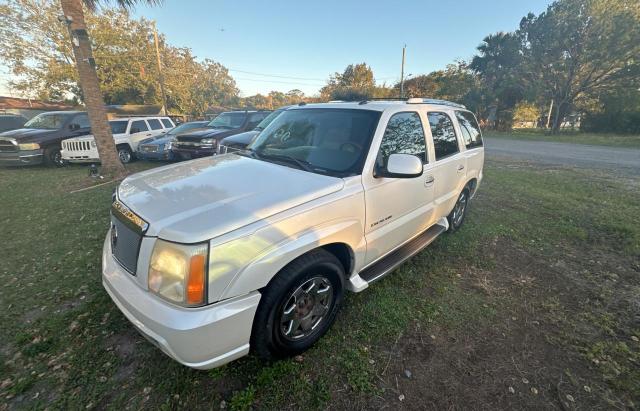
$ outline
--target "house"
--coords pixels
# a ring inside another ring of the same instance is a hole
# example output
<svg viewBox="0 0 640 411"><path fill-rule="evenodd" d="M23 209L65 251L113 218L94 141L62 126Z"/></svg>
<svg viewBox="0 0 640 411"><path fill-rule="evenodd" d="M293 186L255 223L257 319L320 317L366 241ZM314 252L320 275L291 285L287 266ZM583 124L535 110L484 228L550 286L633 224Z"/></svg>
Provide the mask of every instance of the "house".
<svg viewBox="0 0 640 411"><path fill-rule="evenodd" d="M79 107L61 102L51 102L33 99L0 96L0 113L4 113L19 114L28 119L30 119L43 112L51 111L72 110L77 110Z"/></svg>

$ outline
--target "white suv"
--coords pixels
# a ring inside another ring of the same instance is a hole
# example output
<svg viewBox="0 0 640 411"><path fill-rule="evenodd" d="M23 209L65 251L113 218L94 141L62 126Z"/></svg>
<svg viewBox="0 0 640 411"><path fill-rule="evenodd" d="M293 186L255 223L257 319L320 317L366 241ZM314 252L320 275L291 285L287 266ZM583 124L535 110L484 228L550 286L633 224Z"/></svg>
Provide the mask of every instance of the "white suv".
<svg viewBox="0 0 640 411"><path fill-rule="evenodd" d="M120 160L124 163L128 163L132 161L140 141L166 133L175 126L172 120L167 117L133 117L129 118L118 118L109 121ZM93 134L84 136L67 139L62 141L61 157L64 162L77 163L99 162L99 156Z"/></svg>
<svg viewBox="0 0 640 411"><path fill-rule="evenodd" d="M484 158L481 133L474 115L460 105L439 100L411 99L405 101L311 104L295 106L279 115L258 137L247 151L210 157L149 170L126 178L114 193L110 228L103 249L103 285L117 306L140 331L170 357L188 366L201 369L216 367L246 354L251 350L265 357L280 357L303 352L330 328L342 303L344 290L360 292L447 231L456 231L463 223L469 202L481 182Z"/></svg>

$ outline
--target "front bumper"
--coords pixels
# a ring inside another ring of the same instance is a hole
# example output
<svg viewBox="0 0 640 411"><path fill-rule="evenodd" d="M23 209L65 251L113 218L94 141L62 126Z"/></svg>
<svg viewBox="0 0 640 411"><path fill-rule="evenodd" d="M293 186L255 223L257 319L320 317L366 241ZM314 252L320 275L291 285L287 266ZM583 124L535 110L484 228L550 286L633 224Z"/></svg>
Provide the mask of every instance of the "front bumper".
<svg viewBox="0 0 640 411"><path fill-rule="evenodd" d="M136 157L141 160L145 160L170 161L174 159L174 154L169 150L167 151L156 152L138 151L136 153Z"/></svg>
<svg viewBox="0 0 640 411"><path fill-rule="evenodd" d="M0 152L0 166L13 166L34 165L43 163L43 152L41 148L37 150L23 150L15 152Z"/></svg>
<svg viewBox="0 0 640 411"><path fill-rule="evenodd" d="M186 366L198 369L208 369L216 367L248 354L253 319L261 296L258 291L199 308L183 308L166 303L140 287L133 276L124 270L113 258L108 234L104 244L102 260L103 266L103 285L114 302L126 317L138 330L145 337L170 357Z"/></svg>
<svg viewBox="0 0 640 411"><path fill-rule="evenodd" d="M216 155L216 148L210 147L212 148L184 149L186 148L172 148L171 151L173 152L177 159L186 160L204 157Z"/></svg>

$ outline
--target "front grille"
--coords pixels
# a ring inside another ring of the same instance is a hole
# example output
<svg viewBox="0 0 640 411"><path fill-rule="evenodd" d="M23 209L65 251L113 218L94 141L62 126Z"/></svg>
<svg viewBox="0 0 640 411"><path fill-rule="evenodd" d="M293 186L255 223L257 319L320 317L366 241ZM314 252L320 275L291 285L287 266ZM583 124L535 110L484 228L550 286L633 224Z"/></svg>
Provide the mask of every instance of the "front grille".
<svg viewBox="0 0 640 411"><path fill-rule="evenodd" d="M145 145L141 146L141 151L144 152L157 152L158 150L158 146L156 145Z"/></svg>
<svg viewBox="0 0 640 411"><path fill-rule="evenodd" d="M111 211L111 222L110 237L112 252L115 259L129 272L134 275L136 274L138 254L143 236L147 226L139 217L126 208L123 204L116 200Z"/></svg>
<svg viewBox="0 0 640 411"><path fill-rule="evenodd" d="M86 151L90 150L90 142L88 141L75 141L71 140L73 141L63 141L63 149L67 150L68 151Z"/></svg>
<svg viewBox="0 0 640 411"><path fill-rule="evenodd" d="M19 151L19 148L16 141L15 140L9 139L0 139L0 152L15 152Z"/></svg>

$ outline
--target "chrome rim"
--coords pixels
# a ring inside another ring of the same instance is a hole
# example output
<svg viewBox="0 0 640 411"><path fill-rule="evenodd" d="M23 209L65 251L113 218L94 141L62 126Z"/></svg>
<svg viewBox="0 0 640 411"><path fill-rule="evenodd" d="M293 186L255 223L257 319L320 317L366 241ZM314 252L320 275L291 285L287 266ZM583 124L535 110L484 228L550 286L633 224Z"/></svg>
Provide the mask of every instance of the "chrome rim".
<svg viewBox="0 0 640 411"><path fill-rule="evenodd" d="M462 221L466 207L467 203L467 197L464 191L460 196L455 206L453 211L452 218L453 223L456 227L460 225Z"/></svg>
<svg viewBox="0 0 640 411"><path fill-rule="evenodd" d="M131 153L127 150L120 150L118 154L121 161L121 162L126 163L130 162L131 158Z"/></svg>
<svg viewBox="0 0 640 411"><path fill-rule="evenodd" d="M63 166L64 164L63 160L62 159L61 152L58 150L54 152L53 157L53 163L57 165L58 166Z"/></svg>
<svg viewBox="0 0 640 411"><path fill-rule="evenodd" d="M305 282L294 291L287 299L281 311L279 324L281 333L284 338L290 340L297 340L311 335L317 327L323 320L331 308L333 301L333 288L331 283L327 278L318 276L310 279Z"/></svg>

